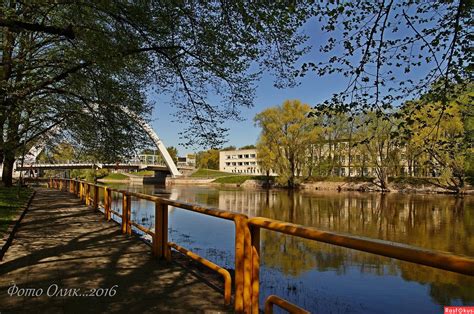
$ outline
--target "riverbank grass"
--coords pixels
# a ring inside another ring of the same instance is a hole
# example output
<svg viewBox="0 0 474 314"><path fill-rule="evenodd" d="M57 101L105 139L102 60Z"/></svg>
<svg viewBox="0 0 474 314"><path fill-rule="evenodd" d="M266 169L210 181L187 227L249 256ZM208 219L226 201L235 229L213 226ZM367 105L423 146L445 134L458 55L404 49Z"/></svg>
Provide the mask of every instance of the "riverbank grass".
<svg viewBox="0 0 474 314"><path fill-rule="evenodd" d="M5 188L7 187L0 187L0 238L7 231L8 227L16 216L21 207L23 207L27 202L33 191L28 188L21 188L18 195L18 187Z"/></svg>
<svg viewBox="0 0 474 314"><path fill-rule="evenodd" d="M142 176L154 176L155 174L156 173L152 170L142 170L140 171L134 172L130 172L131 175Z"/></svg>
<svg viewBox="0 0 474 314"><path fill-rule="evenodd" d="M129 179L129 176L126 175L121 173L110 173L106 176L101 178L101 179L108 180L125 180Z"/></svg>
<svg viewBox="0 0 474 314"><path fill-rule="evenodd" d="M202 168L200 168L192 174L191 173L190 177L201 178L215 178L233 176L239 176L236 174L226 172L222 172L217 170Z"/></svg>
<svg viewBox="0 0 474 314"><path fill-rule="evenodd" d="M265 180L265 176L261 176L241 175L234 175L232 176L220 177L213 181L213 183L230 184L243 184L245 181L250 180L259 180L263 181Z"/></svg>

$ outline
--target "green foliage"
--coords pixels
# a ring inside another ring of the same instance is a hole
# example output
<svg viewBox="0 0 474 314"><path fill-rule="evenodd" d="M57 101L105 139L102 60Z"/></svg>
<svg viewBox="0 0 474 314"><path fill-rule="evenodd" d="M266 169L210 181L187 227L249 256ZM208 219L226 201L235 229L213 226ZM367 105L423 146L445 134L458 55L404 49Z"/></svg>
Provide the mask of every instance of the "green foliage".
<svg viewBox="0 0 474 314"><path fill-rule="evenodd" d="M201 151L197 153L196 160L198 169L199 168L205 168L217 170L219 169L219 150L215 149L210 149L206 151Z"/></svg>
<svg viewBox="0 0 474 314"><path fill-rule="evenodd" d="M314 4L314 12L327 39L318 49L325 58L319 62L308 62L302 65L301 76L308 71L313 71L319 75L344 75L347 79L347 86L322 104L343 112L354 111L359 112L376 111L382 114L392 109L394 105L407 99L415 99L429 92L433 101L446 102L446 96L454 91L461 84L472 82L471 39L472 12L474 7L471 1L380 1L362 0L360 1L323 1Z"/></svg>
<svg viewBox="0 0 474 314"><path fill-rule="evenodd" d="M71 178L76 178L88 181L89 182L93 182L97 179L102 178L106 176L110 173L110 170L106 169L97 169L99 170L91 169L72 169L69 174Z"/></svg>
<svg viewBox="0 0 474 314"><path fill-rule="evenodd" d="M175 163L176 162L177 162L178 155L178 151L176 147L172 146L168 146L170 147L167 147L168 152Z"/></svg>
<svg viewBox="0 0 474 314"><path fill-rule="evenodd" d="M470 170L473 150L472 145L471 125L472 121L472 98L474 94L471 86L471 91L453 95L448 102L432 101L430 94L417 101L407 103L402 109L405 116L412 117L412 122L405 130L405 141L408 148L416 157L417 161L426 167L437 170L437 177L429 181L439 186L458 192L464 188L466 176Z"/></svg>
<svg viewBox="0 0 474 314"><path fill-rule="evenodd" d="M36 142L49 130L61 126L61 134L88 155L105 162L115 162L146 146L150 143L144 132L125 111L146 119L150 114L152 104L147 103L146 92L152 89L158 94L169 93L177 117L189 126L182 136L185 143L216 147L225 142L226 129L222 124L229 119L240 119L238 107L252 106L254 83L263 69L268 69L274 73L280 86L294 84L294 64L305 51L305 37L298 35L297 30L311 14L306 4L287 4L274 2L229 2L175 1L167 2L145 1L77 1L56 2L6 1L1 4L2 20L1 46L2 65L0 76L1 103L0 110L0 134L8 135L0 138L0 159L5 158L4 182L10 185L13 162L26 145ZM221 97L218 103L210 103L208 95L211 91Z"/></svg>
<svg viewBox="0 0 474 314"><path fill-rule="evenodd" d="M364 138L359 144L367 153L369 163L375 175L376 179L374 182L383 190L389 190L389 176L398 175L401 167L399 158L401 148L397 138L393 136L397 120L384 117L379 117L375 112L371 112L364 116L364 122L358 131Z"/></svg>
<svg viewBox="0 0 474 314"><path fill-rule="evenodd" d="M246 145L239 148L243 150L244 149L256 149L256 146L252 144L248 145Z"/></svg>
<svg viewBox="0 0 474 314"><path fill-rule="evenodd" d="M16 216L20 207L24 206L31 195L33 191L28 188L21 188L19 191L17 187L0 187L0 235L4 235L2 234L5 233L12 221Z"/></svg>
<svg viewBox="0 0 474 314"><path fill-rule="evenodd" d="M308 117L311 108L306 104L302 104L299 100L287 100L281 106L268 108L255 116L254 120L262 129L258 144L258 157L262 171L268 171L269 167L278 173L278 181L291 187L295 186L299 178L308 174L308 164L306 155L311 144L315 142L319 134L320 129L314 126L313 120Z"/></svg>

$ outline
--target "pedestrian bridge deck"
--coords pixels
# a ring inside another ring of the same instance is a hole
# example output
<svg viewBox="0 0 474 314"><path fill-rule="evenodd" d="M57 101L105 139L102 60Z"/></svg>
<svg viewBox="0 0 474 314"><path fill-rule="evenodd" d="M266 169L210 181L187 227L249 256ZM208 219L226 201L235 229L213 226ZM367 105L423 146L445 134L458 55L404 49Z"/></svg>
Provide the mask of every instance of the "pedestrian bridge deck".
<svg viewBox="0 0 474 314"><path fill-rule="evenodd" d="M23 220L13 242L0 263L0 313L74 313L78 312L87 313L119 312L138 313L157 313L172 312L183 313L231 311L231 307L224 306L222 292L212 288L191 271L174 262L159 261L153 258L150 248L135 236L122 235L116 223L99 218L100 214L83 205L80 200L69 194L54 190L38 189L31 206ZM99 288L108 290L107 296L75 296L73 292L69 291L70 296L49 296L57 290L56 294L65 293L67 289L79 289L79 295L88 294ZM21 289L34 288L37 296L21 296Z"/></svg>

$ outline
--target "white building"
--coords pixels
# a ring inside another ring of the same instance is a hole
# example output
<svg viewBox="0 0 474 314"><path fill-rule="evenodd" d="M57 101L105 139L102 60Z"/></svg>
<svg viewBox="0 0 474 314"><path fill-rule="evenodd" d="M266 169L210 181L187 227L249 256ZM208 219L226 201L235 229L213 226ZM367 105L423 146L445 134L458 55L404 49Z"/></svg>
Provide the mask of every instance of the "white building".
<svg viewBox="0 0 474 314"><path fill-rule="evenodd" d="M261 171L260 167L258 165L257 157L257 153L256 149L241 149L241 150L219 151L219 170L225 172L245 174L264 175L265 173Z"/></svg>

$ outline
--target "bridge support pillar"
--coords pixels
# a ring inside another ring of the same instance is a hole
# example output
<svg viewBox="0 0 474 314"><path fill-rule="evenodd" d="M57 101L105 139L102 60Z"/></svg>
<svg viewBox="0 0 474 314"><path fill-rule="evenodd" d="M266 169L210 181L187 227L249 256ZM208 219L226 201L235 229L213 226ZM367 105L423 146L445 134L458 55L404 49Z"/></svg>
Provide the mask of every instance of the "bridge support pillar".
<svg viewBox="0 0 474 314"><path fill-rule="evenodd" d="M153 183L159 184L163 184L163 186L166 182L166 178L170 172L161 170L156 170L153 179Z"/></svg>

